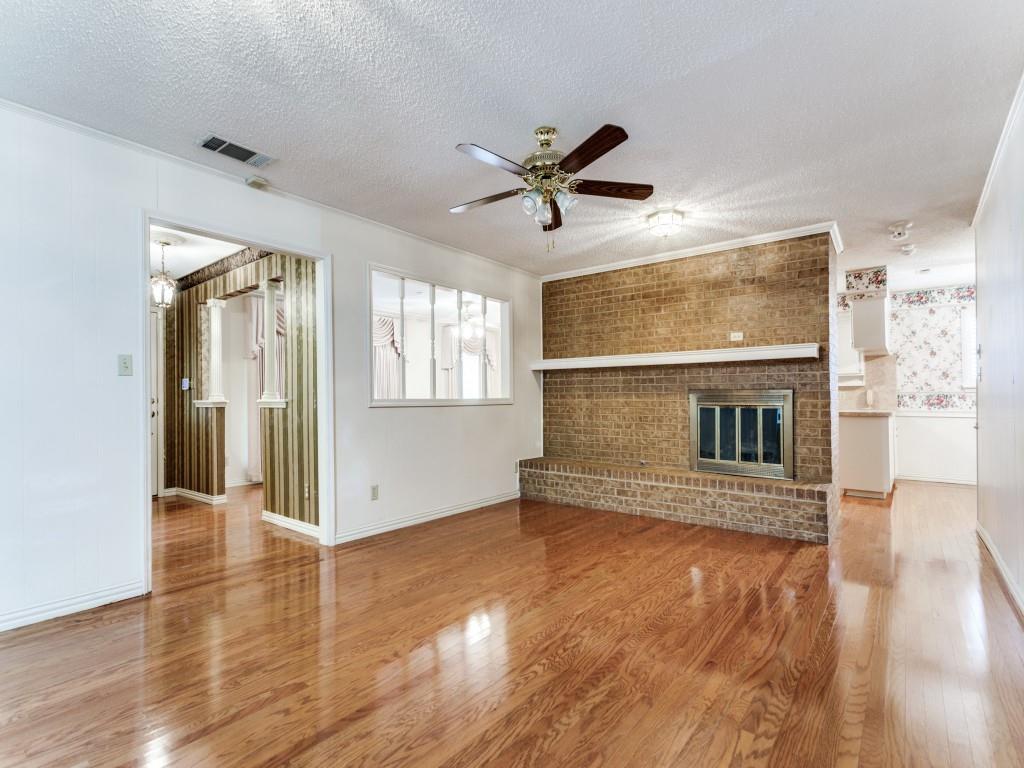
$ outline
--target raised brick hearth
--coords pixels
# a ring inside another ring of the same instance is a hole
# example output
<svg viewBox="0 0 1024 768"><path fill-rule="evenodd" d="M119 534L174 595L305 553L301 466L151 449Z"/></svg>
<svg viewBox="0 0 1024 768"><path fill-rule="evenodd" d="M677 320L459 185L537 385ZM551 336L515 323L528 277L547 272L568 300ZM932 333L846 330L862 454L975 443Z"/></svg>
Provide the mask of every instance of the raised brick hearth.
<svg viewBox="0 0 1024 768"><path fill-rule="evenodd" d="M833 489L832 484L812 484L781 480L720 475L667 467L645 467L618 465L592 461L536 458L520 461L520 491L523 498L574 504L599 509L821 543L828 542L828 509Z"/></svg>

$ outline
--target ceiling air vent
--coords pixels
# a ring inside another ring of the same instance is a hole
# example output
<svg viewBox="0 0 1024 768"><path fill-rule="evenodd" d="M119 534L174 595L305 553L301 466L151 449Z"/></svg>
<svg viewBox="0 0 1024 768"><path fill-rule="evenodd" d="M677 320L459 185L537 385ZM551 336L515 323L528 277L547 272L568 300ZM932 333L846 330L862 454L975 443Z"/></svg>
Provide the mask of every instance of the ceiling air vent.
<svg viewBox="0 0 1024 768"><path fill-rule="evenodd" d="M265 154L257 152L214 135L211 134L198 142L199 146L210 151L227 156L240 161L252 167L261 168L272 162L273 158Z"/></svg>

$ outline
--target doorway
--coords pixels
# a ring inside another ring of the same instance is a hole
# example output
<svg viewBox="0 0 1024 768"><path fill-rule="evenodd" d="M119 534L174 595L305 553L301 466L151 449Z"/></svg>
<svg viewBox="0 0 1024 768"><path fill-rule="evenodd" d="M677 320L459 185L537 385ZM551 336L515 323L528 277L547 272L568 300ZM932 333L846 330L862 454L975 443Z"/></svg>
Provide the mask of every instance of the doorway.
<svg viewBox="0 0 1024 768"><path fill-rule="evenodd" d="M283 249L265 247L150 218L149 239L171 232L183 240L164 250L167 270L177 282L170 307L150 309L148 406L151 417L149 484L165 506L184 501L191 510L221 511L229 509L233 498L244 498L245 504L256 511L256 523L303 533L317 543L334 545L333 480L331 476L333 421L330 354L329 259L321 254L296 254ZM204 263L177 257L194 240L220 242L230 251ZM147 512L147 556L152 558L152 511ZM159 269L153 261L151 275Z"/></svg>

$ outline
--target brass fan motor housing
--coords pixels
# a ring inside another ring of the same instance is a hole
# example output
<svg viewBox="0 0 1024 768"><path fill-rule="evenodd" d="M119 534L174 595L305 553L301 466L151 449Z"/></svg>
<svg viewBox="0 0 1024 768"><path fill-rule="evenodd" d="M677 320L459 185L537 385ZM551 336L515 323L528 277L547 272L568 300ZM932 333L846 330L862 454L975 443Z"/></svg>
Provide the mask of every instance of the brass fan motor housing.
<svg viewBox="0 0 1024 768"><path fill-rule="evenodd" d="M553 168L565 157L565 153L551 148L552 143L558 136L557 128L549 126L537 127L534 132L539 148L525 158L522 164L526 168L540 172Z"/></svg>

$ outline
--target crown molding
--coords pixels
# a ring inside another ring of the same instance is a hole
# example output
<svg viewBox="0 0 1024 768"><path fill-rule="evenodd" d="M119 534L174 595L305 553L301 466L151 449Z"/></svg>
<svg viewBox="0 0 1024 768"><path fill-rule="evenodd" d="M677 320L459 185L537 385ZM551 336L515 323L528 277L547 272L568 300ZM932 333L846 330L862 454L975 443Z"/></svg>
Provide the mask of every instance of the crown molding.
<svg viewBox="0 0 1024 768"><path fill-rule="evenodd" d="M986 204L990 193L994 177L1001 163L1002 158L1006 151L1010 135L1013 131L1019 118L1024 110L1024 75L1019 83L1006 120L998 142L971 222L971 226L975 227L978 219Z"/></svg>
<svg viewBox="0 0 1024 768"><path fill-rule="evenodd" d="M745 237L656 254L649 256L549 274L541 276L541 282L547 282L650 264L715 253L745 247L770 243L817 234L829 234L837 253L842 253L844 249L837 222L834 220L815 224Z"/></svg>

